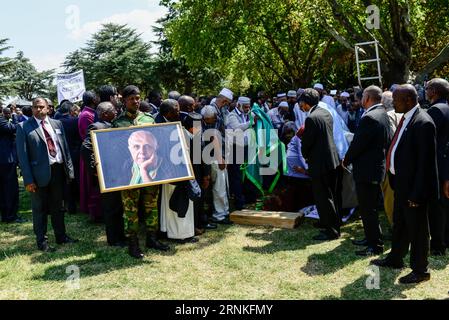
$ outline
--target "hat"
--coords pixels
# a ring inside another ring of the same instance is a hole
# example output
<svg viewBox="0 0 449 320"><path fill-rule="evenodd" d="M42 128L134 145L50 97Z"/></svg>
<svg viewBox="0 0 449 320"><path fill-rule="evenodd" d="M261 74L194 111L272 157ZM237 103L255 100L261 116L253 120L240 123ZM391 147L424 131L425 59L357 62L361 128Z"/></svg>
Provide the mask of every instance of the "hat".
<svg viewBox="0 0 449 320"><path fill-rule="evenodd" d="M330 95L334 95L333 96L337 95L337 90L331 90L330 93Z"/></svg>
<svg viewBox="0 0 449 320"><path fill-rule="evenodd" d="M305 91L305 89L301 88L300 87L297 91L297 96L298 96L302 95Z"/></svg>
<svg viewBox="0 0 449 320"><path fill-rule="evenodd" d="M251 99L247 97L239 97L238 102L238 104L242 105L246 105L251 104Z"/></svg>
<svg viewBox="0 0 449 320"><path fill-rule="evenodd" d="M222 90L219 95L223 96L229 100L232 101L233 99L233 92L230 90L226 88L222 89Z"/></svg>
<svg viewBox="0 0 449 320"><path fill-rule="evenodd" d="M350 96L351 95L347 92L343 92L343 94L342 92L340 96L343 97L349 98Z"/></svg>
<svg viewBox="0 0 449 320"><path fill-rule="evenodd" d="M277 96L277 98L282 98L286 97L286 93L279 93Z"/></svg>
<svg viewBox="0 0 449 320"><path fill-rule="evenodd" d="M280 107L287 107L288 109L289 106L287 102L284 101L280 103L279 106Z"/></svg>
<svg viewBox="0 0 449 320"><path fill-rule="evenodd" d="M322 84L318 83L314 85L314 89L324 90L324 86Z"/></svg>
<svg viewBox="0 0 449 320"><path fill-rule="evenodd" d="M290 97L296 98L296 91L292 90L288 91L288 92L287 96Z"/></svg>

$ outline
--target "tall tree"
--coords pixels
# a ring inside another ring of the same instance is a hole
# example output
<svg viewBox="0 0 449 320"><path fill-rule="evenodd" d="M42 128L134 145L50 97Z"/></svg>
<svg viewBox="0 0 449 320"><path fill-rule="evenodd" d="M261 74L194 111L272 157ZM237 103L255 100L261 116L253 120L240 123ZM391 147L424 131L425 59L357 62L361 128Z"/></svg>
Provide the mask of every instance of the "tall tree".
<svg viewBox="0 0 449 320"><path fill-rule="evenodd" d="M206 66L188 67L182 53L176 58L173 53L173 48L166 36L166 27L169 22L176 18L176 13L173 9L169 9L169 13L164 17L157 21L158 25L153 27L153 32L158 36L158 40L153 43L158 46L158 52L154 60L152 68L152 73L153 87L167 91L172 90L176 90L188 94L194 93L201 94L208 94L214 92L221 84L221 77L215 69Z"/></svg>
<svg viewBox="0 0 449 320"><path fill-rule="evenodd" d="M168 39L173 43L175 56L184 55L189 67L205 65L218 67L224 75L232 75L229 79L235 88L245 78L268 89L275 87L289 89L308 84L313 80L319 67L329 59L330 52L334 54L341 49L323 27L312 23L309 12L302 10L308 1L303 0L236 0L231 2L222 0L201 1L197 0L185 0L175 3L165 2L165 4L173 6L178 13L177 18L170 22L167 27Z"/></svg>
<svg viewBox="0 0 449 320"><path fill-rule="evenodd" d="M10 96L15 94L15 90L17 85L17 82L11 79L11 74L13 73L16 62L14 59L6 57L1 56L4 52L12 48L6 44L10 39L0 39L0 97L5 96Z"/></svg>
<svg viewBox="0 0 449 320"><path fill-rule="evenodd" d="M383 75L387 85L394 83L403 83L413 79L413 75L421 72L421 69L413 69L425 65L435 59L434 63L424 70L428 75L449 61L449 50L442 50L449 42L447 27L448 19L448 2L444 0L427 1L413 0L354 0L346 1L326 0L326 6L319 1L313 2L312 7L317 13L318 20L339 43L348 49L353 50L355 43L377 40L380 45L380 53ZM379 25L369 29L366 22L372 12L367 7L376 5L379 10ZM423 54L418 53L431 37L433 50L428 50ZM375 50L366 48L366 58L375 57ZM441 29L435 29L439 24ZM428 19L430 15L433 19Z"/></svg>
<svg viewBox="0 0 449 320"><path fill-rule="evenodd" d="M111 84L121 88L131 84L137 85L143 90L147 90L151 79L151 72L152 60L150 52L151 44L143 41L137 31L125 25L121 25L109 23L104 25L100 31L93 35L91 39L87 42L86 46L69 54L63 64L67 72L73 72L83 69L85 74L86 87L93 89L105 84Z"/></svg>
<svg viewBox="0 0 449 320"><path fill-rule="evenodd" d="M22 99L31 100L38 96L47 96L51 95L54 88L52 84L54 79L54 70L50 70L38 72L28 58L24 57L23 51L18 53L15 59L16 63L14 72L11 78L15 83L16 92Z"/></svg>

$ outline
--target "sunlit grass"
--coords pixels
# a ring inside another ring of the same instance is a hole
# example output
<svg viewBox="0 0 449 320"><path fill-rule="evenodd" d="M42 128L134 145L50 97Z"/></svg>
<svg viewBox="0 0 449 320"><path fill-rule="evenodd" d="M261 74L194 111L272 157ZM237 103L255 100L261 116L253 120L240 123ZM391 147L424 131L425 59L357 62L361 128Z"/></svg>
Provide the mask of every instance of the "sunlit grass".
<svg viewBox="0 0 449 320"><path fill-rule="evenodd" d="M316 232L309 220L296 230L283 230L271 228L238 226L225 227L221 226L219 230L206 233L198 244L178 245L171 243L172 251L163 254L148 249L144 261L136 261L128 256L126 250L107 247L103 227L90 224L86 215L66 216L68 233L72 236L81 239L80 243L68 246L57 246L58 251L53 254L44 254L36 250L31 220L29 198L21 193L21 214L31 222L21 225L0 225L0 299L358 299L448 299L449 281L448 258L430 258L432 277L431 281L415 286L398 285L397 279L411 270L394 271L380 270L380 290L369 290L365 287L370 258L356 257L350 239L363 236L360 222L351 222L344 227L342 239L326 243L317 243L310 240ZM71 266L78 266L81 276L79 290L69 287L67 268ZM49 227L50 244L54 244L54 238Z"/></svg>

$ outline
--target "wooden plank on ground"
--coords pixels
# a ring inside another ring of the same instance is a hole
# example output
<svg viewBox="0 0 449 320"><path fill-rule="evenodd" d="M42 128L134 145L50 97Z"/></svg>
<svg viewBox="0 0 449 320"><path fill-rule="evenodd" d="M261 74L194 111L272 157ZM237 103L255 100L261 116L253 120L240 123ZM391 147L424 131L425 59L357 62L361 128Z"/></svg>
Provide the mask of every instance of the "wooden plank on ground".
<svg viewBox="0 0 449 320"><path fill-rule="evenodd" d="M246 225L257 225L270 226L280 228L289 229L293 229L297 228L305 216L301 213L265 211L242 210L233 212L230 216L231 221L237 224Z"/></svg>

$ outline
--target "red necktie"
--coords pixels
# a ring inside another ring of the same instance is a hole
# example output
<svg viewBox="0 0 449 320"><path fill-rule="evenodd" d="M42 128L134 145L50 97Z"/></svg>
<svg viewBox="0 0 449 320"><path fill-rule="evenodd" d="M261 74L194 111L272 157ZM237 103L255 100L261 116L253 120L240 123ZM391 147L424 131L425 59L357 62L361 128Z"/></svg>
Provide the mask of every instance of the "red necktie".
<svg viewBox="0 0 449 320"><path fill-rule="evenodd" d="M42 121L41 123L47 143L49 154L54 158L55 158L57 154L55 144L48 131L46 130L45 125L45 121Z"/></svg>
<svg viewBox="0 0 449 320"><path fill-rule="evenodd" d="M386 162L386 168L387 172L389 171L391 163L391 157L393 149L397 141L405 119L405 116L403 116L396 130L394 137L387 155Z"/></svg>

